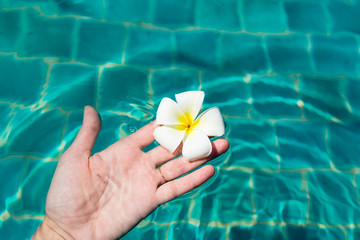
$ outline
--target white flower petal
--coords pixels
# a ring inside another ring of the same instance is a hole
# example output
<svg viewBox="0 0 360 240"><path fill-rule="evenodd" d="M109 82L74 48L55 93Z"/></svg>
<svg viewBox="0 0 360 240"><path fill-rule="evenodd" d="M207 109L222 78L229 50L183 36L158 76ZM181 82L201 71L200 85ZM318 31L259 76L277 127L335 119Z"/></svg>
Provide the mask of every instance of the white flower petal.
<svg viewBox="0 0 360 240"><path fill-rule="evenodd" d="M207 135L199 130L192 130L186 138L183 144L183 146L182 153L184 158L189 161L192 161L197 159L204 158L210 155L212 151L212 145Z"/></svg>
<svg viewBox="0 0 360 240"><path fill-rule="evenodd" d="M180 130L175 127L161 126L155 129L153 134L155 139L158 143L169 151L174 152L180 144L183 139L185 135L185 130Z"/></svg>
<svg viewBox="0 0 360 240"><path fill-rule="evenodd" d="M220 136L224 134L225 132L225 128L222 116L221 115L219 108L215 107L214 107L205 111L200 115L196 121L199 121L195 127L195 129L201 130L203 132L209 136Z"/></svg>
<svg viewBox="0 0 360 240"><path fill-rule="evenodd" d="M184 114L177 103L171 99L169 98L163 98L158 108L156 118L156 124L169 125L174 125L183 124L182 120L186 118Z"/></svg>
<svg viewBox="0 0 360 240"><path fill-rule="evenodd" d="M175 95L176 100L183 112L186 116L191 118L191 122L194 121L200 110L203 102L204 96L205 95L203 91L189 91L178 94Z"/></svg>

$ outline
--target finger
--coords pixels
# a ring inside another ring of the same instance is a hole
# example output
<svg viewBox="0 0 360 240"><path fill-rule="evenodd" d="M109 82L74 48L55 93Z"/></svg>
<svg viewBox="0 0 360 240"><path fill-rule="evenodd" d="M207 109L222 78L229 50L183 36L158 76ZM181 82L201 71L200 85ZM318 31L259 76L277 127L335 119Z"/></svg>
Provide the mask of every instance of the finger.
<svg viewBox="0 0 360 240"><path fill-rule="evenodd" d="M154 141L154 138L153 133L155 129L158 125L155 124L155 121L153 121L138 130L134 133L130 135L129 136L130 140L135 143L136 143L139 148L142 149L149 145L150 144Z"/></svg>
<svg viewBox="0 0 360 240"><path fill-rule="evenodd" d="M154 164L157 167L170 160L180 155L182 150L182 144L180 144L176 150L172 153L163 147L161 146L159 146L151 150L146 153Z"/></svg>
<svg viewBox="0 0 360 240"><path fill-rule="evenodd" d="M170 180L178 177L202 165L208 161L217 157L227 151L229 147L229 142L225 139L218 139L212 143L212 153L208 157L194 161L189 161L182 157L173 160L168 162L167 161L172 158L164 158L167 157L171 157L171 154L169 153L163 155L164 157L161 156L161 150L156 148L151 151L155 152L150 156L154 159L156 166L158 166L166 162L163 166L161 166L163 172L166 179ZM153 156L157 153L158 155L157 157Z"/></svg>
<svg viewBox="0 0 360 240"><path fill-rule="evenodd" d="M219 139L211 143L213 147L212 153L211 155L204 159L202 159L194 161L189 161L181 157L168 162L162 166L161 165L161 170L163 175L167 180L171 180L179 177L193 170L211 160L217 157L227 151L229 147L229 142L225 139Z"/></svg>
<svg viewBox="0 0 360 240"><path fill-rule="evenodd" d="M208 165L201 168L190 174L178 179L166 183L162 185L157 189L156 194L158 204L162 204L171 200L187 192L192 190L205 182L213 176L215 172L214 167L210 165Z"/></svg>
<svg viewBox="0 0 360 240"><path fill-rule="evenodd" d="M86 106L84 110L84 115L83 122L81 128L74 141L70 148L76 151L77 152L84 153L91 154L91 151L94 145L99 132L101 128L101 123L99 115L96 110L92 107L88 106Z"/></svg>

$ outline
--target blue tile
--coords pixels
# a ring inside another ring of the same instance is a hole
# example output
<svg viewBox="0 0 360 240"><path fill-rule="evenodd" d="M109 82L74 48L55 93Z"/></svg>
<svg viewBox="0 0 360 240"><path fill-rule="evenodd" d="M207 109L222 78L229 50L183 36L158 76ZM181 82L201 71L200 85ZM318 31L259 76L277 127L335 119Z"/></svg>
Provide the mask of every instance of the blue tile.
<svg viewBox="0 0 360 240"><path fill-rule="evenodd" d="M173 54L173 37L171 31L166 31L133 27L132 26L129 30L128 42L126 50L125 61L128 64L149 66L162 67L167 67L172 65Z"/></svg>
<svg viewBox="0 0 360 240"><path fill-rule="evenodd" d="M301 118L301 110L297 104L298 98L297 94L294 87L293 79L286 77L276 76L274 77L255 77L251 78L250 84L251 92L251 96L253 99L253 103L254 111L267 118L276 119L286 118L297 119Z"/></svg>
<svg viewBox="0 0 360 240"><path fill-rule="evenodd" d="M175 223L170 225L168 232L168 239L196 239L197 237L197 232L198 226L196 226L190 223L185 223Z"/></svg>
<svg viewBox="0 0 360 240"><path fill-rule="evenodd" d="M83 61L94 64L103 64L108 62L121 63L122 61L123 49L125 37L125 27L120 24L115 24L99 22L89 21L82 21L80 26L79 33L78 49L76 58L81 61Z"/></svg>
<svg viewBox="0 0 360 240"><path fill-rule="evenodd" d="M347 238L345 239L350 240L355 240L360 239L360 229L358 228L347 228Z"/></svg>
<svg viewBox="0 0 360 240"><path fill-rule="evenodd" d="M315 168L330 168L330 160L326 150L325 139L325 126L322 122L283 121L275 123L275 125L279 146L279 153L281 158L280 165L281 169Z"/></svg>
<svg viewBox="0 0 360 240"><path fill-rule="evenodd" d="M61 143L62 131L65 121L65 116L61 114L58 110L53 110L42 113L41 110L32 110L28 108L25 109L15 108L16 115L13 121L12 128L7 142L5 146L8 154L21 155L19 154L35 155L39 157L57 157L57 149Z"/></svg>
<svg viewBox="0 0 360 240"><path fill-rule="evenodd" d="M159 0L155 0L154 15L154 20L153 20L156 25L161 25L171 27L178 27L185 26L194 25L195 13L195 1L177 1Z"/></svg>
<svg viewBox="0 0 360 240"><path fill-rule="evenodd" d="M107 0L106 9L107 13L107 17L106 17L108 20L112 20L126 22L149 22L150 6L150 1L146 0L129 1L127 0Z"/></svg>
<svg viewBox="0 0 360 240"><path fill-rule="evenodd" d="M360 10L360 1L355 1L345 2L334 0L336 1L331 1L327 4L328 10L330 14L333 21L332 27L332 31L337 33L348 32L358 34L360 34L360 25L358 24L360 20L359 12Z"/></svg>
<svg viewBox="0 0 360 240"><path fill-rule="evenodd" d="M3 4L4 8L27 8L32 7L39 8L40 10L48 15L53 15L57 13L56 5L55 5L54 1L42 0L30 0L32 1L26 0L15 0L17 1L9 0L3 0ZM60 0L55 0L58 1L62 1ZM1 7L1 2L0 5Z"/></svg>
<svg viewBox="0 0 360 240"><path fill-rule="evenodd" d="M117 67L113 68L104 68L101 80L99 89L100 101L99 103L100 109L121 109L125 111L129 109L129 104L135 101L140 101L144 104L146 104L149 98L149 88L148 73L134 68L126 67Z"/></svg>
<svg viewBox="0 0 360 240"><path fill-rule="evenodd" d="M236 221L251 221L254 215L251 202L251 190L249 186L250 174L239 170L220 170L219 174L214 178L212 182L201 195L201 199L195 202L195 205L190 214L192 219L200 219L205 223L212 221L226 223L230 223ZM209 209L213 209L210 212Z"/></svg>
<svg viewBox="0 0 360 240"><path fill-rule="evenodd" d="M253 173L254 188L253 188L257 219L258 222L268 221L281 222L281 221L297 223L306 223L306 214L308 207L307 193L302 186L302 177L300 173L291 172L268 173L255 170Z"/></svg>
<svg viewBox="0 0 360 240"><path fill-rule="evenodd" d="M193 31L181 31L176 33L177 52L176 53L176 64L180 66L187 66L203 68L209 68L213 70L218 68L218 55L217 53L218 47L217 43L219 35L215 32L202 30L195 30Z"/></svg>
<svg viewBox="0 0 360 240"><path fill-rule="evenodd" d="M18 40L19 37L21 32L20 13L19 11L9 11L5 12L0 12L0 51L9 52L13 52L17 50L17 46Z"/></svg>
<svg viewBox="0 0 360 240"><path fill-rule="evenodd" d="M252 77L250 82L251 96L256 100L274 100L278 99L284 101L289 101L296 102L298 98L294 85L292 78L288 77L274 76L276 77Z"/></svg>
<svg viewBox="0 0 360 240"><path fill-rule="evenodd" d="M45 215L45 207L47 192L50 186L51 180L55 171L57 165L57 161L49 162L43 162L39 160L30 160L28 161L33 161L36 165L31 171L26 173L28 177L24 179L21 183L21 188L22 190L20 198L13 201L9 201L8 211L11 215L18 216L29 214L30 215Z"/></svg>
<svg viewBox="0 0 360 240"><path fill-rule="evenodd" d="M166 225L161 226L152 224L153 223L144 223L147 225L143 226L138 226L143 224L140 221L140 224L136 227L131 230L125 235L120 238L123 240L144 239L153 239L155 235L157 239L166 239L169 227Z"/></svg>
<svg viewBox="0 0 360 240"><path fill-rule="evenodd" d="M306 118L311 119L329 119L333 118L344 119L348 119L351 114L348 109L343 98L343 82L346 80L342 78L308 77L303 77L300 82L299 87L299 94L301 99L304 103L304 113Z"/></svg>
<svg viewBox="0 0 360 240"><path fill-rule="evenodd" d="M352 183L354 178L353 173L341 173L329 171L324 172L320 171L316 171L307 173L310 199L309 221L313 223L331 225L354 224L356 225L360 223L360 210L357 193Z"/></svg>
<svg viewBox="0 0 360 240"><path fill-rule="evenodd" d="M59 57L70 58L72 49L73 40L73 36L74 26L75 20L71 18L49 18L37 15L37 13L32 10L26 11L26 30L19 49L18 54L25 57L34 57L32 56L41 57Z"/></svg>
<svg viewBox="0 0 360 240"><path fill-rule="evenodd" d="M358 117L360 117L360 99L359 95L360 91L360 83L359 79L348 79L348 82L346 86L345 94L345 98L348 102L350 105L352 112L352 114Z"/></svg>
<svg viewBox="0 0 360 240"><path fill-rule="evenodd" d="M94 67L90 67L86 66L69 64L55 64L52 68L48 86L45 91L44 101L51 104L51 106L56 107L61 107L66 110L83 109L87 105L96 106L96 101L97 81L98 69Z"/></svg>
<svg viewBox="0 0 360 240"><path fill-rule="evenodd" d="M30 219L24 219L20 221L12 218L10 218L5 221L1 223L0 224L0 236L5 238L8 239L15 239L13 240L22 239L31 239L32 236L35 232L39 226L41 224L42 220Z"/></svg>
<svg viewBox="0 0 360 240"><path fill-rule="evenodd" d="M200 87L199 72L195 70L165 70L163 71L157 71L153 72L151 79L151 84L153 91L153 95L155 99L160 99L164 97L174 97L175 94L191 90L198 90Z"/></svg>
<svg viewBox="0 0 360 240"><path fill-rule="evenodd" d="M178 201L176 200L172 201L158 207L152 214L152 221L156 222L157 223L165 223L179 221L177 220L181 219L185 221L189 220L189 211L191 199L183 199Z"/></svg>
<svg viewBox="0 0 360 240"><path fill-rule="evenodd" d="M56 0L55 3L57 8L60 15L64 14L69 15L73 15L84 16L94 18L102 18L104 14L103 4L103 0L82 1L76 0Z"/></svg>
<svg viewBox="0 0 360 240"><path fill-rule="evenodd" d="M267 32L271 33L284 32L286 29L285 19L286 19L281 3L278 1L273 1L251 0L244 0L243 10L243 14L245 29L250 32Z"/></svg>
<svg viewBox="0 0 360 240"><path fill-rule="evenodd" d="M18 157L11 157L0 161L0 181L4 183L7 182L1 187L0 196L0 206L1 212L7 208L7 204L11 199L15 197L20 187L19 182L22 180L24 172L26 169L27 159Z"/></svg>
<svg viewBox="0 0 360 240"><path fill-rule="evenodd" d="M198 26L226 30L239 30L241 27L240 18L238 15L239 1L233 0L225 0L221 1L213 0L202 0L197 4L199 4L198 11Z"/></svg>
<svg viewBox="0 0 360 240"><path fill-rule="evenodd" d="M353 76L358 74L359 68L358 64L360 60L360 56L358 50L358 46L355 38L349 36L333 37L317 36L313 36L311 39L314 59L315 63L316 70L318 74L327 75L341 75L343 74Z"/></svg>
<svg viewBox="0 0 360 240"><path fill-rule="evenodd" d="M258 169L266 168L267 169L277 169L279 164L276 158L277 150L275 144L275 135L270 122L259 120L257 121L245 119L233 120L231 122L228 138L231 143L230 150L231 155L227 163L228 166L241 166Z"/></svg>
<svg viewBox="0 0 360 240"><path fill-rule="evenodd" d="M272 36L266 37L266 42L271 64L273 70L280 73L296 73L309 74L313 72L311 68L310 61L310 57L307 49L308 47L308 41L306 37L301 35L288 35L284 36Z"/></svg>
<svg viewBox="0 0 360 240"><path fill-rule="evenodd" d="M328 131L328 143L329 151L331 159L334 164L336 168L343 170L348 170L356 167L360 167L360 164L358 160L358 156L360 156L360 150L358 147L354 147L354 144L357 145L360 143L360 136L358 133L360 130L360 124L357 122L350 122L346 123L333 123L329 124Z"/></svg>
<svg viewBox="0 0 360 240"><path fill-rule="evenodd" d="M230 239L251 239L252 235L252 229L251 227L239 226L233 226L235 227L231 227L229 233Z"/></svg>
<svg viewBox="0 0 360 240"><path fill-rule="evenodd" d="M203 74L201 85L202 85L202 89L206 94L203 107L205 109L216 106L220 108L222 114L226 115L237 116L247 116L250 106L247 100L249 96L248 86L241 77L228 76L224 76L207 72Z"/></svg>
<svg viewBox="0 0 360 240"><path fill-rule="evenodd" d="M321 3L298 1L300 2L284 2L285 10L287 14L287 23L290 30L303 32L306 33L325 33L328 22L326 15L325 9Z"/></svg>
<svg viewBox="0 0 360 240"><path fill-rule="evenodd" d="M301 240L319 239L336 240L345 239L344 231L340 228L322 228L310 226L300 226L286 225L285 228L285 235L286 239Z"/></svg>
<svg viewBox="0 0 360 240"><path fill-rule="evenodd" d="M262 39L259 37L246 34L223 34L221 40L221 49L220 58L222 69L225 72L241 74L248 73L261 73L266 72L268 67L266 61L265 54L262 43Z"/></svg>
<svg viewBox="0 0 360 240"><path fill-rule="evenodd" d="M11 55L0 55L0 66L1 78L5 79L7 80L0 81L0 99L4 101L17 102L15 103L28 105L33 104L40 98L40 93L42 89L42 85L45 83L45 79L47 71L47 66L41 59L21 60L16 59Z"/></svg>

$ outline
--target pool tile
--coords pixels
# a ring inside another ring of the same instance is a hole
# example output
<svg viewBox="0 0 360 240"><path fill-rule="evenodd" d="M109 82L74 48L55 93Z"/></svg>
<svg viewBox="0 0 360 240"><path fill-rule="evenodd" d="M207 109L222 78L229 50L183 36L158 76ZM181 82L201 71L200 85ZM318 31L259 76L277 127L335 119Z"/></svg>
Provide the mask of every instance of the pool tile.
<svg viewBox="0 0 360 240"><path fill-rule="evenodd" d="M308 182L310 198L310 202L309 221L318 224L332 224L336 225L345 224L354 224L356 225L360 223L360 210L357 193L352 183L354 175L350 173L342 173L327 171L325 172L317 171L308 173Z"/></svg>
<svg viewBox="0 0 360 240"><path fill-rule="evenodd" d="M9 218L9 219L1 223L0 224L0 236L5 237L7 238L5 239L31 239L32 236L35 232L39 226L41 224L42 220L32 219L24 219L20 221L12 218Z"/></svg>
<svg viewBox="0 0 360 240"><path fill-rule="evenodd" d="M124 22L149 22L150 6L150 1L146 0L129 1L127 0L107 0L106 5L107 17L105 17L109 20L112 20Z"/></svg>
<svg viewBox="0 0 360 240"><path fill-rule="evenodd" d="M345 97L350 105L352 113L353 114L358 117L360 117L360 100L359 96L360 90L360 83L359 79L348 79L345 92Z"/></svg>
<svg viewBox="0 0 360 240"><path fill-rule="evenodd" d="M29 214L30 215L45 215L45 204L48 190L50 186L51 181L57 165L57 161L47 162L43 162L39 160L34 160L30 159L29 161L34 163L28 163L31 164L35 164L35 167L31 171L27 172L27 176L21 183L21 197L13 201L9 202L8 210L11 215L18 216Z"/></svg>
<svg viewBox="0 0 360 240"><path fill-rule="evenodd" d="M176 60L176 64L179 66L186 66L204 68L209 68L213 70L218 68L218 53L217 55L218 46L217 41L218 43L219 34L215 32L211 31L201 30L196 30L192 31L182 31L176 32L176 41L177 45Z"/></svg>
<svg viewBox="0 0 360 240"><path fill-rule="evenodd" d="M199 4L198 11L198 25L202 27L208 28L212 28L224 30L239 30L241 27L240 18L238 15L239 1L233 0L218 1L216 0L202 0L197 4Z"/></svg>
<svg viewBox="0 0 360 240"><path fill-rule="evenodd" d="M0 51L9 52L15 52L17 49L18 38L19 38L21 32L20 13L19 11L11 11L1 12L0 10Z"/></svg>
<svg viewBox="0 0 360 240"><path fill-rule="evenodd" d="M220 58L222 70L226 72L233 73L241 74L248 73L262 73L266 72L268 67L266 62L265 53L262 44L262 39L259 37L246 34L232 34L224 33L221 38L221 49Z"/></svg>
<svg viewBox="0 0 360 240"><path fill-rule="evenodd" d="M330 156L336 168L342 170L348 170L356 167L360 167L360 163L358 160L358 156L360 156L360 149L353 146L358 146L360 143L360 135L358 134L360 130L360 124L357 122L350 122L346 123L333 123L329 124L328 129L328 144Z"/></svg>
<svg viewBox="0 0 360 240"><path fill-rule="evenodd" d="M249 93L247 84L244 81L242 77L227 76L223 75L214 74L210 72L205 72L202 77L202 81L201 83L202 89L206 94L203 106L205 109L216 106L220 108L220 110L223 115L240 116L247 116L250 106L247 101L249 97Z"/></svg>
<svg viewBox="0 0 360 240"><path fill-rule="evenodd" d="M326 27L328 24L328 18L327 20L325 9L322 4L317 2L312 2L301 1L297 2L284 2L284 7L287 14L287 23L290 30L302 32L307 33L326 33Z"/></svg>
<svg viewBox="0 0 360 240"><path fill-rule="evenodd" d="M57 57L70 58L72 49L73 40L73 36L74 26L75 20L71 18L50 18L39 16L34 10L26 11L26 25L24 37L21 42L20 47L18 52L19 56L28 57Z"/></svg>
<svg viewBox="0 0 360 240"><path fill-rule="evenodd" d="M51 104L51 106L56 107L61 107L66 110L83 109L87 105L96 106L96 101L97 81L98 69L94 67L90 67L86 66L70 64L55 64L52 68L49 82L47 87L45 93L44 101Z"/></svg>
<svg viewBox="0 0 360 240"><path fill-rule="evenodd" d="M347 231L347 236L346 240L355 240L360 239L360 229L358 228L352 228L354 229L348 228Z"/></svg>
<svg viewBox="0 0 360 240"><path fill-rule="evenodd" d="M78 49L76 59L93 64L103 64L109 62L120 63L122 62L123 48L125 37L125 27L120 24L115 24L83 20L80 25L78 41Z"/></svg>
<svg viewBox="0 0 360 240"><path fill-rule="evenodd" d="M170 225L168 233L168 239L196 239L197 236L198 226L193 225L190 223L176 223Z"/></svg>
<svg viewBox="0 0 360 240"><path fill-rule="evenodd" d="M306 223L306 214L308 207L308 201L306 197L306 192L302 185L302 177L300 173L290 172L268 173L256 170L253 173L254 189L253 187L257 219L258 222L267 221L272 221L279 222L281 221L297 223Z"/></svg>
<svg viewBox="0 0 360 240"><path fill-rule="evenodd" d="M0 55L0 68L1 76L4 80L0 81L0 99L4 101L17 102L15 103L28 105L33 104L40 98L40 93L45 80L47 69L47 65L40 59L35 59L23 60L15 59L13 55Z"/></svg>
<svg viewBox="0 0 360 240"><path fill-rule="evenodd" d="M227 163L228 166L240 166L258 169L272 169L274 170L278 168L278 162L276 158L277 150L275 144L275 135L270 122L262 120L255 120L244 119L240 120L232 120L230 127L230 132L228 137L231 143L230 150L231 153L230 158Z"/></svg>
<svg viewBox="0 0 360 240"><path fill-rule="evenodd" d="M313 55L315 63L316 70L318 74L327 75L327 76L334 75L341 75L343 74L353 76L357 75L357 71L359 71L359 67L358 64L360 60L360 57L357 43L354 37L348 36L335 37L321 36L315 36L317 35L311 37Z"/></svg>
<svg viewBox="0 0 360 240"><path fill-rule="evenodd" d="M226 238L226 229L223 227L212 227L205 225L206 226L200 225L199 228L199 232L201 232L201 234L198 234L201 236L200 239L215 240L225 240Z"/></svg>
<svg viewBox="0 0 360 240"><path fill-rule="evenodd" d="M65 14L68 15L77 15L89 17L94 18L102 18L103 16L104 11L103 6L103 0L82 1L66 0L62 0L60 1L55 1L56 6L58 10L59 15Z"/></svg>
<svg viewBox="0 0 360 240"><path fill-rule="evenodd" d="M346 240L343 230L340 228L325 228L327 229L317 227L309 226L299 226L287 225L284 227L286 239L300 240L311 239L317 239L338 240ZM348 237L347 239L350 240Z"/></svg>
<svg viewBox="0 0 360 240"><path fill-rule="evenodd" d="M239 226L235 226L230 228L230 232L229 233L230 239L273 239L280 240L284 239L282 232L281 227L277 225L263 225L257 224L259 225L254 225L253 227Z"/></svg>
<svg viewBox="0 0 360 240"><path fill-rule="evenodd" d="M273 1L251 0L244 0L243 5L243 11L244 25L246 30L250 32L263 32L274 33L283 32L286 30L286 26L285 22L286 17L282 6L279 1Z"/></svg>
<svg viewBox="0 0 360 240"><path fill-rule="evenodd" d="M304 104L304 113L306 118L311 119L326 119L328 120L333 118L342 119L346 119L350 117L350 113L345 103L343 96L344 87L346 80L342 78L337 78L315 77L305 76L300 80L299 89L299 93L300 97Z"/></svg>
<svg viewBox="0 0 360 240"><path fill-rule="evenodd" d="M310 121L312 122L294 121L283 121L275 123L276 133L279 145L279 153L281 158L280 165L281 169L290 169L313 168L323 168L327 169L330 168L330 162L325 143L325 124L322 122Z"/></svg>
<svg viewBox="0 0 360 240"><path fill-rule="evenodd" d="M251 191L249 182L250 180L250 174L239 170L221 170L213 181L206 189L201 196L199 201L196 201L194 207L191 212L191 218L200 219L204 224L209 221L218 221L224 223L230 223L236 221L251 221L253 217L253 211L251 203Z"/></svg>
<svg viewBox="0 0 360 240"><path fill-rule="evenodd" d="M23 179L24 175L24 171L26 170L27 160L23 158L17 157L10 157L5 160L0 160L0 182L4 183L0 192L0 212L4 211L7 207L7 205L16 195L20 187L19 182Z"/></svg>
<svg viewBox="0 0 360 240"><path fill-rule="evenodd" d="M148 29L135 27L130 27L128 35L128 41L125 58L125 63L135 65L162 67L167 67L172 64L173 54L173 37L171 31L165 31L152 29Z"/></svg>
<svg viewBox="0 0 360 240"><path fill-rule="evenodd" d="M178 28L184 26L194 25L195 17L195 1L178 1L158 0L154 0L155 2L154 11L153 15L155 16L153 20L156 25L161 25L165 26Z"/></svg>
<svg viewBox="0 0 360 240"><path fill-rule="evenodd" d="M166 204L162 205L155 210L152 214L152 220L150 221L153 221L157 223L165 223L178 221L180 219L184 221L190 220L189 219L189 211L191 199L184 199L178 200L174 199L176 200L171 201Z"/></svg>
<svg viewBox="0 0 360 240"><path fill-rule="evenodd" d="M199 77L199 72L195 70L164 70L162 71L157 71L153 72L151 79L151 84L153 91L153 98L157 99L161 99L164 97L174 97L174 95L183 92L191 90L198 90L200 86Z"/></svg>
<svg viewBox="0 0 360 240"><path fill-rule="evenodd" d="M149 88L148 73L144 71L129 67L114 67L112 68L104 68L103 71L100 83L99 92L100 97L99 104L100 109L126 110L123 105L128 105L133 102L138 100L145 104L149 99Z"/></svg>
<svg viewBox="0 0 360 240"><path fill-rule="evenodd" d="M8 154L21 155L19 154L34 155L41 157L56 157L58 153L57 152L58 147L61 143L62 131L65 121L65 116L61 114L58 110L53 110L45 112L41 112L41 110L36 110L15 108L16 115L13 121L12 127L7 144L5 146L7 150Z"/></svg>
<svg viewBox="0 0 360 240"><path fill-rule="evenodd" d="M275 77L255 77L251 78L250 84L251 94L253 100L252 104L255 110L261 115L266 118L273 119L297 119L301 118L301 110L297 104L298 97L293 84L293 79L277 76Z"/></svg>
<svg viewBox="0 0 360 240"><path fill-rule="evenodd" d="M332 27L332 31L336 33L351 33L360 34L360 25L358 24L360 20L359 14L360 8L360 2L356 1L352 2L352 1L348 2L336 1L330 1L327 5L328 10L331 16L333 22Z"/></svg>
<svg viewBox="0 0 360 240"><path fill-rule="evenodd" d="M169 227L167 225L161 226L155 225L150 222L144 226L138 226L129 231L126 235L122 236L120 240L124 240L145 239L159 239L159 240L163 239L167 239L167 232ZM142 225L142 223L139 224Z"/></svg>
<svg viewBox="0 0 360 240"><path fill-rule="evenodd" d="M271 64L273 70L279 73L294 73L309 74L313 72L311 68L310 62L310 58L309 54L307 50L308 46L308 41L306 36L298 35L288 35L286 36L272 36L266 37L266 42Z"/></svg>
<svg viewBox="0 0 360 240"><path fill-rule="evenodd" d="M32 1L26 0L15 0L17 1L9 0L2 0L4 8L26 8L33 7L41 9L41 11L49 15L53 15L57 13L56 5L55 5L54 1L42 0L30 0ZM1 7L1 3L0 1L0 5Z"/></svg>

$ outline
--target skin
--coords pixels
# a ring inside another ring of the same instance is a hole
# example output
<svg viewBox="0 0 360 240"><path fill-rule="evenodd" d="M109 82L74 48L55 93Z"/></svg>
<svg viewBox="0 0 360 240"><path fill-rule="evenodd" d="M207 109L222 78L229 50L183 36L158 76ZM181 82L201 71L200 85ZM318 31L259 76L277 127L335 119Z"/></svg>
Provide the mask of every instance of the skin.
<svg viewBox="0 0 360 240"><path fill-rule="evenodd" d="M103 151L90 155L101 126L99 115L93 107L85 107L83 124L73 143L60 159L51 183L46 202L46 215L42 223L34 235L32 239L115 239L121 237L134 227L160 205L177 197L193 189L202 184L212 177L215 171L213 166L207 165L183 177L173 180L194 169L225 152L230 147L226 139L218 139L212 143L213 149L211 156L204 159L190 162L181 157L173 159L181 153L181 146L173 154L160 146L145 153L141 150L154 141L153 132L157 125L153 122L145 126L134 133L116 142ZM159 165L164 176L169 182L164 181L158 169Z"/></svg>

